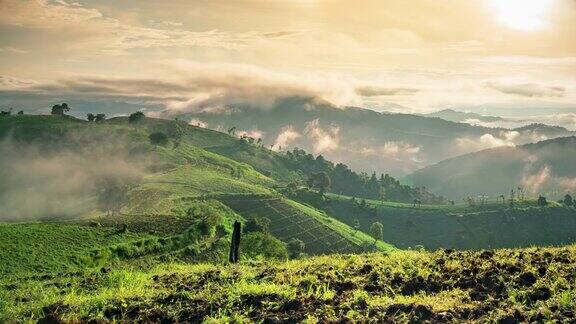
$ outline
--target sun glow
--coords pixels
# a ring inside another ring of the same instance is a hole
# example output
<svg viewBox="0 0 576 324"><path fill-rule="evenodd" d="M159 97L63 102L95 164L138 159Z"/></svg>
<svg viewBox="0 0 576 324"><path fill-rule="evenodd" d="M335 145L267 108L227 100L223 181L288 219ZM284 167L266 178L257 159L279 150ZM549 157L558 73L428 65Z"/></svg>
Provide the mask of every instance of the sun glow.
<svg viewBox="0 0 576 324"><path fill-rule="evenodd" d="M547 10L550 6L552 0L492 0L497 11L498 18L499 22L513 29L528 31L534 31L542 29L546 26L545 15Z"/></svg>

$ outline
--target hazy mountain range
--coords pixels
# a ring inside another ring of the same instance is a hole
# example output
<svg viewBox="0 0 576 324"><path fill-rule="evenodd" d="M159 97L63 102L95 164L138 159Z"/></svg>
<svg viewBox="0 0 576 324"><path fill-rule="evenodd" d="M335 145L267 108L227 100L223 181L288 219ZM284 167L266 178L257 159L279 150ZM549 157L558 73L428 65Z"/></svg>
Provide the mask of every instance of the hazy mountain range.
<svg viewBox="0 0 576 324"><path fill-rule="evenodd" d="M234 129L238 136L244 135L256 138L262 138L264 144L278 150L284 150L295 147L303 148L316 154L321 154L331 160L344 162L354 169L369 172L389 172L395 175L404 175L449 158L493 147L520 145L558 137L576 134L562 127L539 124L512 129L496 127L486 127L410 114L394 114L353 107L340 108L326 102L307 98L286 98L266 108L250 106L229 106L217 109L206 109L202 111L179 114L172 117L186 120L195 125L222 130ZM452 115L453 120L464 113L444 111L441 115ZM481 117L494 119L498 117Z"/></svg>
<svg viewBox="0 0 576 324"><path fill-rule="evenodd" d="M550 195L558 198L569 192L576 190L576 168L574 162L576 158L576 137L564 137L513 147L500 147L481 151L450 159L417 171L410 177L415 185L425 185L429 190L456 199L485 194L493 198L503 194L508 195L512 189L522 188L528 196L534 196L539 194Z"/></svg>

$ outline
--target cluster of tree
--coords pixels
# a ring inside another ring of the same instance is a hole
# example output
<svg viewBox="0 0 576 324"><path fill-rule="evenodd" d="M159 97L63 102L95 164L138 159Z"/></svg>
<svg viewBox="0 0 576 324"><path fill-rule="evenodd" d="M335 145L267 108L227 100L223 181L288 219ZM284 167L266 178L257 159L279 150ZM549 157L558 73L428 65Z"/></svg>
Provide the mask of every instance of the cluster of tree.
<svg viewBox="0 0 576 324"><path fill-rule="evenodd" d="M88 113L87 116L87 120L90 122L101 122L105 120L106 119L106 115L102 113L96 114Z"/></svg>
<svg viewBox="0 0 576 324"><path fill-rule="evenodd" d="M420 203L439 204L448 203L447 199L430 193L425 187L418 187L414 188L407 185L403 185L396 179L387 174L382 174L378 177L376 173L368 174L363 172L359 173L354 172L346 165L342 163L335 164L325 159L321 154L315 157L301 149L296 148L291 151L287 151L285 155L287 159L291 164L293 168L309 176L309 185L319 190L329 190L334 193L370 199L406 202L420 201ZM324 176L326 175L328 180Z"/></svg>
<svg viewBox="0 0 576 324"><path fill-rule="evenodd" d="M135 123L140 121L144 119L145 117L144 113L140 111L133 113L129 115L128 119L130 123Z"/></svg>
<svg viewBox="0 0 576 324"><path fill-rule="evenodd" d="M14 109L10 108L8 110L4 111L5 110L0 111L0 116L10 116L12 114L12 110ZM23 115L25 111L21 110L16 114L21 115Z"/></svg>

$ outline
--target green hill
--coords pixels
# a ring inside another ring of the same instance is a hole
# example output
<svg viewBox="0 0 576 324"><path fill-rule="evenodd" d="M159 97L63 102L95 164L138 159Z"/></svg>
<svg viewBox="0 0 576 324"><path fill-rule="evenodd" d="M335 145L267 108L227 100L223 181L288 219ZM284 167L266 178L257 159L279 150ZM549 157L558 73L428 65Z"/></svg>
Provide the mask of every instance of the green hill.
<svg viewBox="0 0 576 324"><path fill-rule="evenodd" d="M204 259L208 256L225 260L231 223L236 220L246 223L254 214L271 219L270 234L285 243L297 237L306 244L304 252L308 254L321 254L337 252L357 252L374 249L389 250L391 246L381 242L374 245L374 240L363 233L353 234L353 229L325 214L282 197L275 188L295 175L284 157L255 144L221 133L188 125L182 122L146 118L132 123L126 117L115 118L102 122L88 122L69 117L24 115L0 118L1 153L0 174L4 180L0 186L0 221L38 222L33 226L23 222L17 232L15 225L0 226L0 236L12 238L2 242L6 258L12 258L17 252L32 250L39 243L34 240L21 242L13 237L22 231L32 237L45 238L55 235L55 229L64 221L77 231L59 233L55 247L63 253L46 253L46 258L67 260L43 262L42 253L19 266L3 268L6 273L30 273L34 270L49 272L71 271L80 265L99 266L112 262L130 262L141 258ZM74 249L75 235L85 229L85 248ZM167 135L167 141L153 144L148 136L159 132ZM258 213L247 210L252 207L260 209ZM111 235L108 242L104 238L118 231L123 232ZM251 255L258 255L259 251L250 251Z"/></svg>
<svg viewBox="0 0 576 324"><path fill-rule="evenodd" d="M558 200L568 193L574 193L575 188L576 170L574 163L576 159L576 137L562 137L536 143L513 147L503 147L486 150L446 160L434 165L417 171L410 176L412 182L416 185L425 185L428 189L456 200L460 200L468 196L488 195L493 202L501 193L508 197L512 189L523 188L525 195L530 196L545 195Z"/></svg>

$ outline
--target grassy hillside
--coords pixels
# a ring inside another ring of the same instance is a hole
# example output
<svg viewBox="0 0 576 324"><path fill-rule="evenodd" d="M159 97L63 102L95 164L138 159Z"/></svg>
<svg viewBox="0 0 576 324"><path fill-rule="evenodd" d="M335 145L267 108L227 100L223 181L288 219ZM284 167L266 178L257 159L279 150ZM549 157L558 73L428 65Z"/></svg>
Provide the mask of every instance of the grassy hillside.
<svg viewBox="0 0 576 324"><path fill-rule="evenodd" d="M110 227L105 228L101 227L96 228L63 223L26 223L4 224L0 223L0 264L0 276L57 273L77 271L83 269L85 265L82 260L91 250L120 243L134 241L148 237L149 235L133 233L119 233L117 229Z"/></svg>
<svg viewBox="0 0 576 324"><path fill-rule="evenodd" d="M61 221L65 219L75 231L63 231L54 239L59 243L51 247L60 251L37 254L30 262L6 267L7 274L25 273L28 269L40 271L66 271L74 269L72 257L83 257L87 259L85 266L98 266L116 260L136 260L149 257L200 259L200 254L213 255L216 261L224 260L232 222L238 220L245 223L247 219L246 208L263 205L261 214L271 219L271 234L285 243L297 237L307 244L306 253L358 252L371 249L390 250L391 246L381 242L374 244L373 239L362 233L354 234L350 227L316 210L281 197L274 189L280 181L289 177L291 171L283 164L285 159L273 152L222 133L191 126L181 122L146 118L136 122L129 122L127 118L116 118L100 123L90 123L69 117L45 116L13 116L0 119L0 135L4 140L3 152L14 153L15 160L4 160L3 175L10 180L0 188L0 200L7 203L0 207L0 218L13 221ZM20 237L32 236L49 240L60 223L35 224L24 233L8 231L10 225L1 228L11 240L4 242L4 257L11 258L35 247L35 239L28 248L19 246ZM168 135L168 143L152 144L148 137L157 131ZM75 250L76 231L86 230L86 240ZM200 234L203 222L211 223L209 233ZM124 235L113 235L119 228L126 228ZM28 204L38 204L35 209L26 208ZM242 201L241 206L232 204L234 200ZM289 232L285 224L295 225ZM61 189L73 185L72 190ZM49 259L43 264L43 256Z"/></svg>
<svg viewBox="0 0 576 324"><path fill-rule="evenodd" d="M50 277L16 281L2 279L0 294L0 320L86 321L91 320L134 322L330 322L334 321L385 322L526 322L573 322L576 318L576 270L576 246L559 248L538 248L469 252L442 250L433 253L396 251L387 254L333 255L286 262L260 262L226 266L211 264L169 264L143 270L120 269L78 277Z"/></svg>

